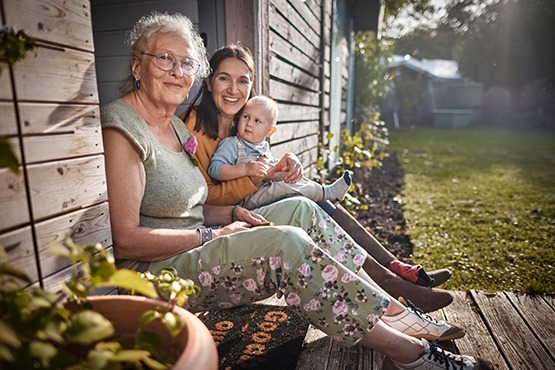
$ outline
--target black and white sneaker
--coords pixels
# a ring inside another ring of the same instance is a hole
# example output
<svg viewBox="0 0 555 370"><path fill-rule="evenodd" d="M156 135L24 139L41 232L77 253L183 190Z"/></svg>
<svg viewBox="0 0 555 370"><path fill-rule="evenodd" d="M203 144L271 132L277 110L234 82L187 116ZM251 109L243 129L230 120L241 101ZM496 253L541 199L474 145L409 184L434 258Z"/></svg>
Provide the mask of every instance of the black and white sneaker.
<svg viewBox="0 0 555 370"><path fill-rule="evenodd" d="M404 370L408 369L419 370L493 370L493 366L488 362L482 359L477 359L471 356L453 354L441 348L434 342L431 343L424 339L422 341L424 348L424 354L418 359L412 363L406 364L400 364L396 362L393 362L398 369Z"/></svg>

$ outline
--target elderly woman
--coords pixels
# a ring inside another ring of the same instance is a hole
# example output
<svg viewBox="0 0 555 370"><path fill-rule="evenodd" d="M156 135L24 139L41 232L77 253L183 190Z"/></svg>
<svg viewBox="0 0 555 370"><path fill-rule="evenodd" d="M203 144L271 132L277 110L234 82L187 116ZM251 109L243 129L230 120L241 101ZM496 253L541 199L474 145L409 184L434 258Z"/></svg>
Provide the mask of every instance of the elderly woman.
<svg viewBox="0 0 555 370"><path fill-rule="evenodd" d="M257 190L257 184L265 179L245 177L222 182L212 179L207 172L212 158L220 142L234 132L233 126L234 118L253 94L254 74L255 69L253 59L249 50L240 44L233 44L216 50L210 60L211 74L204 81L200 90L195 98L193 107L181 115L189 130L195 134L199 142L196 158L207 183L209 191L206 203L214 205L235 205ZM417 284L418 280L428 276L420 266L408 266L397 259L388 251L345 210L328 202L317 202L321 207L328 212L353 239L369 253L364 264L364 269L376 283L394 297L402 297L409 300L425 312L430 312L444 307L451 303L453 299L451 293L445 290L428 288ZM284 157L286 160L284 180L294 182L302 176L302 168L296 157L288 152ZM430 273L435 282L439 283L449 278L450 272L444 269ZM272 179L273 171L267 177Z"/></svg>
<svg viewBox="0 0 555 370"><path fill-rule="evenodd" d="M398 302L376 287L360 267L367 255L325 213L308 200L285 200L253 212L228 206L209 206L204 204L208 192L205 180L184 146L190 151L192 135L173 113L188 94L194 79L207 76L208 66L202 41L185 16L153 13L140 19L130 34L131 56L130 75L123 96L102 108L102 119L108 188L115 256L119 264L131 268L156 272L167 266L174 266L182 276L191 278L202 287L199 298L191 301L191 309L214 309L252 303L276 293L284 295L287 302L314 325L346 345L359 344L373 348L390 357L400 369L441 369L447 363L475 370L481 362L471 357L454 355L421 338L456 338L465 333L459 328L431 318ZM255 227L269 218L280 224L301 226Z"/></svg>

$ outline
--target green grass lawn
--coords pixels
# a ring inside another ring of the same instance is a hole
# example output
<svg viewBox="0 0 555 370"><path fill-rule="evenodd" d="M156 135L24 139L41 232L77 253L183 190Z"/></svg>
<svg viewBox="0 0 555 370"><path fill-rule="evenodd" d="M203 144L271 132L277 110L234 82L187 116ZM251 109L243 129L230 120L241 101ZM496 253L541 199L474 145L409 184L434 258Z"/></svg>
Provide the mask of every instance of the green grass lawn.
<svg viewBox="0 0 555 370"><path fill-rule="evenodd" d="M395 151L404 171L403 207L407 225L406 233L414 245L414 260L430 269L444 267L452 268L453 276L444 288L463 290L474 289L536 293L555 293L555 132L526 131L491 129L430 129L399 130L391 133L389 151Z"/></svg>

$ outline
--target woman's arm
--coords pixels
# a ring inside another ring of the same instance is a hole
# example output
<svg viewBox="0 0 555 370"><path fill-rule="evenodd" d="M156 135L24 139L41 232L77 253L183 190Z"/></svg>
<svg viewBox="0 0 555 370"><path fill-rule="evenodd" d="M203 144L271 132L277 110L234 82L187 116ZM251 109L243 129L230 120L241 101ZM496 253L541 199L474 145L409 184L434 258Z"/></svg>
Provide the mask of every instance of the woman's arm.
<svg viewBox="0 0 555 370"><path fill-rule="evenodd" d="M141 202L145 191L145 172L138 153L129 141L119 130L112 128L104 128L103 136L109 205L115 257L121 259L128 259L152 262L165 259L185 251L199 246L199 238L196 230L186 230L156 229L140 227L139 216Z"/></svg>

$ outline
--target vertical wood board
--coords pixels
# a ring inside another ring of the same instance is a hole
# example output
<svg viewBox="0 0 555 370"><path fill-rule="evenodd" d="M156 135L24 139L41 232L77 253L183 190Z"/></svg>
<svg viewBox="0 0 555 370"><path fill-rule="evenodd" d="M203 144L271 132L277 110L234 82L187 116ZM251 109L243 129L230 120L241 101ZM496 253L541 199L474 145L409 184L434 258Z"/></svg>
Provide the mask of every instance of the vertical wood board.
<svg viewBox="0 0 555 370"><path fill-rule="evenodd" d="M528 326L523 322L518 313L508 300L502 295L489 296L482 292L476 291L471 291L473 297L480 309L483 313L495 339L508 362L516 364L521 363L521 358L526 358L528 368L533 369L555 369L555 362L541 345L533 334Z"/></svg>
<svg viewBox="0 0 555 370"><path fill-rule="evenodd" d="M93 38L91 25L90 2L87 0L74 0L70 1L56 0L6 0L3 2L5 7L7 24L12 25L17 25L17 29L22 29L29 35L41 40L58 43L62 43L68 46L90 51L94 51Z"/></svg>
<svg viewBox="0 0 555 370"><path fill-rule="evenodd" d="M16 64L14 68L15 84L18 100L24 100L71 103L98 103L98 96L94 63L94 54L62 48L54 49L39 47L35 56L31 55Z"/></svg>
<svg viewBox="0 0 555 370"><path fill-rule="evenodd" d="M103 155L33 165L29 165L29 178L33 212L35 222L43 219L106 201L107 195Z"/></svg>
<svg viewBox="0 0 555 370"><path fill-rule="evenodd" d="M496 344L493 340L485 324L480 316L471 306L471 298L467 296L467 292L452 292L454 296L453 302L448 306L443 309L447 321L455 323L461 326L465 329L466 333L465 337L456 340L455 345L459 353L471 355L477 357L482 357L492 362L496 369L502 370L509 369L508 365L500 354Z"/></svg>

